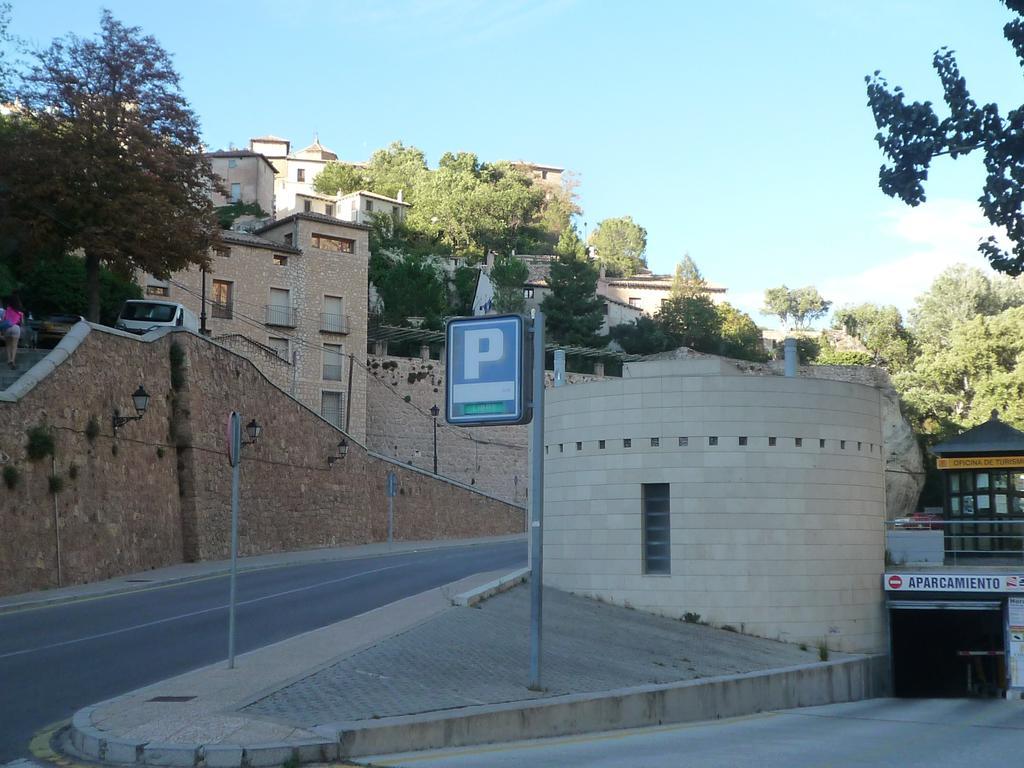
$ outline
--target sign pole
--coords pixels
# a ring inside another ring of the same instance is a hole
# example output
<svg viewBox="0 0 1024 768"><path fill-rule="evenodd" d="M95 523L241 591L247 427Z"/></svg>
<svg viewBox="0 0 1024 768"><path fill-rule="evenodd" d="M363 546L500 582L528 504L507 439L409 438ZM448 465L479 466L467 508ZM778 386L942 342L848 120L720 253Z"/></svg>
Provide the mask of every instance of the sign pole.
<svg viewBox="0 0 1024 768"><path fill-rule="evenodd" d="M537 691L542 690L541 679L542 610L543 598L542 586L543 574L543 541L544 433L545 334L544 314L538 310L533 321L533 401L532 406L530 495L531 499L531 557L530 676L529 689Z"/></svg>
<svg viewBox="0 0 1024 768"><path fill-rule="evenodd" d="M391 549L393 542L394 501L397 490L397 476L393 471L389 471L386 479L388 503L388 519L387 523L388 527L388 540L389 550Z"/></svg>
<svg viewBox="0 0 1024 768"><path fill-rule="evenodd" d="M241 435L240 415L236 412L232 412L229 418L229 426L230 458L232 466L231 521L231 562L229 607L228 668L233 669L235 665L235 629L238 537L239 501Z"/></svg>

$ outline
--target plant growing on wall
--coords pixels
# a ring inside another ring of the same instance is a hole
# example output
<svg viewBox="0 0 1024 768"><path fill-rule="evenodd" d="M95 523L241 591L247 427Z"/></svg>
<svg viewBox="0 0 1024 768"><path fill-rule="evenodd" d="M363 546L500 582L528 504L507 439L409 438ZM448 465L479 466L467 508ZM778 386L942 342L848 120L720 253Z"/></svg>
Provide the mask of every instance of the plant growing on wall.
<svg viewBox="0 0 1024 768"><path fill-rule="evenodd" d="M91 415L85 429L85 436L90 443L93 443L100 433L100 426L97 418L93 415Z"/></svg>
<svg viewBox="0 0 1024 768"><path fill-rule="evenodd" d="M27 432L28 440L26 447L26 453L29 459L33 461L39 461L49 456L55 455L55 448L54 439L49 429L43 425L30 428Z"/></svg>
<svg viewBox="0 0 1024 768"><path fill-rule="evenodd" d="M13 465L6 465L3 469L3 479L6 486L9 490L13 490L17 485L20 480L20 471Z"/></svg>
<svg viewBox="0 0 1024 768"><path fill-rule="evenodd" d="M48 484L49 492L55 495L61 492L64 486L64 480L61 476L54 474L49 477Z"/></svg>

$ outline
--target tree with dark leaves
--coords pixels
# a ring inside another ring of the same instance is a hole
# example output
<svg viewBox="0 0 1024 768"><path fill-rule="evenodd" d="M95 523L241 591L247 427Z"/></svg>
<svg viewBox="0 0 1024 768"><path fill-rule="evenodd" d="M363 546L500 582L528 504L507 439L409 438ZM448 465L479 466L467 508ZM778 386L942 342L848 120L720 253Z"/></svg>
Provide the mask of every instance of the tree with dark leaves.
<svg viewBox="0 0 1024 768"><path fill-rule="evenodd" d="M197 119L183 95L169 55L152 36L144 35L139 28L124 26L104 10L98 36L89 40L70 35L32 53L12 91L24 109L6 120L14 125L0 144L0 205L18 228L59 236L67 251L81 249L85 259L89 319L99 320L101 308L100 265L128 278L138 269L163 278L192 264L205 264L220 229L207 191L218 183L203 155ZM35 258L30 250L19 255L23 260Z"/></svg>
<svg viewBox="0 0 1024 768"><path fill-rule="evenodd" d="M979 105L971 96L953 51L944 47L934 53L933 65L939 76L949 114L940 119L931 102L908 101L901 87L892 88L878 70L866 77L868 101L879 130L876 140L889 162L880 168L879 185L885 194L915 206L926 200L924 186L932 159L946 155L955 158L980 150L984 156L986 179L979 201L982 211L990 223L1005 230L1011 242L1009 253L991 236L981 241L979 248L996 270L1014 276L1024 273L1024 104L1003 116L995 103ZM1024 0L1001 0L1017 17L1004 26L1003 31L1024 67Z"/></svg>

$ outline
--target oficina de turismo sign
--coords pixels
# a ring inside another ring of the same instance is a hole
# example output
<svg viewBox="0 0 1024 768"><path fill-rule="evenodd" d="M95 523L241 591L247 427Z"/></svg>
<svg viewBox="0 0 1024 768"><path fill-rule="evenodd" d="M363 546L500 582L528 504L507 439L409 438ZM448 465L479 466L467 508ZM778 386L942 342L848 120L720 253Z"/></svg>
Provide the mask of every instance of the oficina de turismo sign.
<svg viewBox="0 0 1024 768"><path fill-rule="evenodd" d="M888 574L884 575L884 587L886 591L951 592L1024 592L1024 574L964 574L960 573L940 574Z"/></svg>
<svg viewBox="0 0 1024 768"><path fill-rule="evenodd" d="M524 317L517 315L499 315L470 318L454 318L448 322L446 336L447 359L446 416L448 423L460 426L484 426L526 424L531 420L532 410L529 406L530 367L527 363Z"/></svg>

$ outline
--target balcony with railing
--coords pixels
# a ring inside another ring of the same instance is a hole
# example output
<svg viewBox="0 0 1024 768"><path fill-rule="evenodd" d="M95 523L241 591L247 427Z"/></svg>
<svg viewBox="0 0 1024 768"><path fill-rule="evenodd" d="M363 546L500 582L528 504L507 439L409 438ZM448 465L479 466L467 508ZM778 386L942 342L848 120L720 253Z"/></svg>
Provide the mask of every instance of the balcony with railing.
<svg viewBox="0 0 1024 768"><path fill-rule="evenodd" d="M348 334L350 326L350 319L348 315L344 315L325 313L320 313L320 328L321 332L344 334Z"/></svg>
<svg viewBox="0 0 1024 768"><path fill-rule="evenodd" d="M213 318L222 319L233 319L233 302L230 301L226 302L211 301L211 313Z"/></svg>
<svg viewBox="0 0 1024 768"><path fill-rule="evenodd" d="M265 324L274 326L285 327L296 327L297 323L297 314L295 308L281 305L265 305Z"/></svg>
<svg viewBox="0 0 1024 768"><path fill-rule="evenodd" d="M886 560L889 565L997 566L1001 565L1024 566L1024 518L991 519L944 519L930 515L917 515L886 522Z"/></svg>

